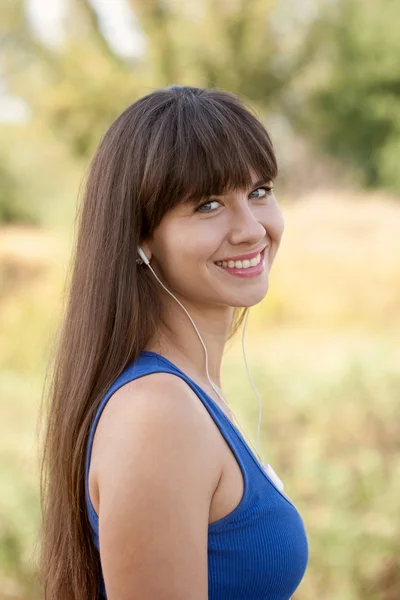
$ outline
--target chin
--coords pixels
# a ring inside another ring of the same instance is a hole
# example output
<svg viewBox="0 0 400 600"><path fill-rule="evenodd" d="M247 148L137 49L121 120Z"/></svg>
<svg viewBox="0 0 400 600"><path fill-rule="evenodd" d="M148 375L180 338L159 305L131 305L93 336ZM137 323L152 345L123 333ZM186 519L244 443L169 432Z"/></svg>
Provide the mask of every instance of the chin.
<svg viewBox="0 0 400 600"><path fill-rule="evenodd" d="M262 290L255 291L252 293L246 293L248 294L243 293L240 298L236 297L227 303L231 306L235 308L244 307L249 307L254 306L261 302L266 296L268 292L268 284L267 287Z"/></svg>

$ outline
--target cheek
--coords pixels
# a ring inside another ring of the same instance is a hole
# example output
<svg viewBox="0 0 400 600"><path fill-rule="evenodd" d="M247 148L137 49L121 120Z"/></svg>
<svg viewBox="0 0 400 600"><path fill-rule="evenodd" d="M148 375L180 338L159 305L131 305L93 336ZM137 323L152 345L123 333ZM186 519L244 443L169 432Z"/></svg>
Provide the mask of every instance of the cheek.
<svg viewBox="0 0 400 600"><path fill-rule="evenodd" d="M284 220L283 215L278 206L277 207L273 214L269 213L263 224L269 237L271 241L271 247L268 253L268 257L270 266L271 266L279 249L284 229Z"/></svg>
<svg viewBox="0 0 400 600"><path fill-rule="evenodd" d="M282 213L280 212L278 216L277 227L277 234L279 237L279 241L282 236L285 228L285 223L284 218Z"/></svg>
<svg viewBox="0 0 400 600"><path fill-rule="evenodd" d="M201 265L208 261L215 253L218 247L218 228L213 227L210 222L203 221L198 223L178 228L170 232L168 243L171 255L183 257L185 263L193 265Z"/></svg>
<svg viewBox="0 0 400 600"><path fill-rule="evenodd" d="M273 237L275 242L279 243L284 231L285 224L283 214L280 208L276 202L275 211L273 217L270 221L269 228L271 237Z"/></svg>
<svg viewBox="0 0 400 600"><path fill-rule="evenodd" d="M170 232L171 234L164 242L163 246L160 250L159 255L162 268L169 281L175 285L179 285L179 282L198 277L199 271L203 258L201 247L203 242L194 235L190 235L189 231L177 230L179 231Z"/></svg>

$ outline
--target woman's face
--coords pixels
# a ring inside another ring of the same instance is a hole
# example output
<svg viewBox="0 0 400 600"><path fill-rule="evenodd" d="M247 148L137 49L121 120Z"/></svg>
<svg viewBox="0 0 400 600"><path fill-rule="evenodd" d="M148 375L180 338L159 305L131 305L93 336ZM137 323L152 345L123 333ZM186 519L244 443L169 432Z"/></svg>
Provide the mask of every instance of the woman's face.
<svg viewBox="0 0 400 600"><path fill-rule="evenodd" d="M269 284L269 272L280 244L284 228L283 216L275 198L270 181L261 181L254 177L252 186L245 190L235 190L223 196L212 196L210 200L193 206L177 206L165 215L150 239L142 244L142 248L150 259L152 267L168 289L192 304L207 307L214 306L246 307L255 305L263 299L267 293ZM217 262L262 250L259 266L248 269L240 268L240 263L218 266Z"/></svg>

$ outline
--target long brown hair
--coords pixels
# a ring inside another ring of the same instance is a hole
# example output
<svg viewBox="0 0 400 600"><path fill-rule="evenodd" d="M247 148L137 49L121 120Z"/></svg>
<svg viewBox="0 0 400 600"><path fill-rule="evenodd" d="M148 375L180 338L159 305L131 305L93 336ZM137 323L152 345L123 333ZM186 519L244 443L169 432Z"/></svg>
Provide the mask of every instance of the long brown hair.
<svg viewBox="0 0 400 600"><path fill-rule="evenodd" d="M85 459L90 426L103 395L127 365L137 358L159 327L162 317L161 297L158 286L150 271L136 264L138 243L150 236L168 210L183 202L189 202L251 185L251 170L271 181L277 176L277 165L270 137L256 116L233 94L224 90L177 86L152 91L133 103L113 122L103 137L90 165L83 198L77 213L77 233L66 283L66 303L63 317L47 367L44 390L49 379L49 386L43 397L46 401L44 415L45 431L41 453L41 496L42 518L39 541L39 572L46 600L95 600L99 593L100 558L92 541L85 505ZM229 334L230 339L240 326L247 309L236 308Z"/></svg>

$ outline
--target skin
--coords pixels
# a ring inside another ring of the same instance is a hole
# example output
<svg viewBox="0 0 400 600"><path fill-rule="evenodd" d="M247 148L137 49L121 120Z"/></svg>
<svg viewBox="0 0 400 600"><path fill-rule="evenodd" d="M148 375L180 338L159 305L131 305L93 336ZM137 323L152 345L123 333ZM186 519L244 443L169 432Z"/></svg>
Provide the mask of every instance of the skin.
<svg viewBox="0 0 400 600"><path fill-rule="evenodd" d="M197 211L195 207L179 206L166 214L150 240L144 241L141 245L153 269L164 284L180 301L188 311L195 323L207 348L210 377L217 386L221 387L221 362L233 314L233 307L249 307L258 303L266 296L269 285L269 273L279 247L284 229L283 215L273 192L251 186L245 190L235 190L223 196L214 196ZM204 350L191 322L179 304L159 285L160 291L167 306L165 326L161 327L157 341L153 339L146 349L158 351L198 380L207 382ZM227 257L241 255L266 246L264 272L255 277L247 278L235 277L219 268L215 262ZM259 179L253 171L253 182L258 184ZM261 185L272 186L272 182L264 181Z"/></svg>

